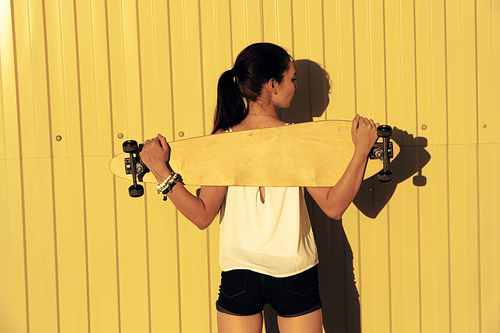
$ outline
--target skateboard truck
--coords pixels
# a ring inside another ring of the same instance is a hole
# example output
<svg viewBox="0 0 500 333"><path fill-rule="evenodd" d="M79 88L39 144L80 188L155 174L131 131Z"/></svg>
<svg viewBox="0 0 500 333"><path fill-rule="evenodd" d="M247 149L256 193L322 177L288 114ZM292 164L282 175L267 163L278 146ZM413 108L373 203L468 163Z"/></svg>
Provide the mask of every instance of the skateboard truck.
<svg viewBox="0 0 500 333"><path fill-rule="evenodd" d="M123 143L122 147L124 152L130 154L130 157L124 159L125 167L126 174L132 174L133 185L129 186L129 195L132 197L141 197L144 193L144 187L136 182L138 181L142 182L144 176L149 170L142 161L139 154L142 149L143 145L138 145L135 140L128 140Z"/></svg>
<svg viewBox="0 0 500 333"><path fill-rule="evenodd" d="M379 181L384 182L388 182L392 181L392 173L389 169L390 160L393 156L393 145L390 139L392 132L392 127L387 125L382 125L377 128L377 132L378 136L382 138L384 141L375 143L369 155L369 159L380 159L383 164L383 168L377 175Z"/></svg>

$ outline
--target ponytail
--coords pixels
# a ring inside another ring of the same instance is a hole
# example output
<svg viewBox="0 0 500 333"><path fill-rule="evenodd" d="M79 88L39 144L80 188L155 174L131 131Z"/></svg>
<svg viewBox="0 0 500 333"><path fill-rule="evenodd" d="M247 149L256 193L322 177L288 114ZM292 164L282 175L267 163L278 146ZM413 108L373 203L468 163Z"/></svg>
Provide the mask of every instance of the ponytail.
<svg viewBox="0 0 500 333"><path fill-rule="evenodd" d="M237 83L237 79L235 76L235 69L231 70L228 70L222 74L218 81L217 92L217 103L212 134L216 133L220 129L226 130L240 123L246 116L248 112L245 101L244 101Z"/></svg>

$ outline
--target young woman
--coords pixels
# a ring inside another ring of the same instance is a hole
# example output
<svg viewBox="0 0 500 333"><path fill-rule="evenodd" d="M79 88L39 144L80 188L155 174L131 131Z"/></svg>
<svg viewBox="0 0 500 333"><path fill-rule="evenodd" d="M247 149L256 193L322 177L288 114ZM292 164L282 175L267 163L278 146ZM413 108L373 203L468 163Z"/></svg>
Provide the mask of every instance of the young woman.
<svg viewBox="0 0 500 333"><path fill-rule="evenodd" d="M304 188L260 187L202 187L199 197L193 195L180 183L180 178L169 166L170 150L165 138L159 135L151 140L147 140L141 153L141 158L157 179L159 191L167 195L179 211L200 229L204 229L210 225L220 210L220 262L222 274L219 298L217 302L219 332L261 332L263 323L262 311L267 302L277 311L280 332L322 332L322 316L317 273L318 255L304 199ZM238 56L232 69L222 73L218 83L218 92L213 134L288 125L277 118L276 109L288 107L297 88L297 75L294 62L290 55L279 46L268 43L257 43L247 47ZM361 183L368 154L377 139L377 123L357 115L352 122L352 139L355 145L353 157L339 182L332 188L321 187L307 188L308 192L324 212L333 219L340 219L356 195Z"/></svg>

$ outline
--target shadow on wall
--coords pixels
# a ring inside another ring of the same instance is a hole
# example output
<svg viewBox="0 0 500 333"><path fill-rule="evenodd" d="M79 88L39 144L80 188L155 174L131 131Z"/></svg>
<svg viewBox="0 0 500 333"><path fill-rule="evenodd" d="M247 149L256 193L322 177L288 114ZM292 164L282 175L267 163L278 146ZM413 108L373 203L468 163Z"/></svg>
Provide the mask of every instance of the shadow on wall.
<svg viewBox="0 0 500 333"><path fill-rule="evenodd" d="M401 148L400 152L396 158L390 164L390 169L393 173L393 181L389 183L382 183L377 180L377 174L363 181L356 197L353 202L360 211L369 218L376 218L395 192L397 185L414 175L413 180L413 184L420 187L426 185L427 181L426 177L422 173L422 169L430 160L431 156L426 150L428 140L424 137L414 137L406 131L401 130L397 128L393 128L393 133L392 138Z"/></svg>
<svg viewBox="0 0 500 333"><path fill-rule="evenodd" d="M327 217L307 193L306 201L318 248L320 264L319 269L319 277L320 293L323 304L323 325L326 333L341 332L357 333L361 331L359 295L356 287L353 262L353 254L341 221L336 221ZM359 210L368 217L375 218L385 206L396 190L397 184L406 180L413 175L418 172L417 176L413 177L414 186L426 186L426 180L421 171L423 166L430 160L430 156L425 149L428 141L424 138L415 138L407 132L394 128L392 138L402 147L398 157L391 162L390 168L394 175L392 183L380 183L375 176L368 179L363 182L354 203ZM279 112L280 119L286 122L293 123L307 122L322 115L328 106L331 84L328 73L315 62L305 59L296 61L297 66L299 87L289 108ZM276 313L271 307L265 306L265 322L266 332L271 333L279 332L277 324Z"/></svg>

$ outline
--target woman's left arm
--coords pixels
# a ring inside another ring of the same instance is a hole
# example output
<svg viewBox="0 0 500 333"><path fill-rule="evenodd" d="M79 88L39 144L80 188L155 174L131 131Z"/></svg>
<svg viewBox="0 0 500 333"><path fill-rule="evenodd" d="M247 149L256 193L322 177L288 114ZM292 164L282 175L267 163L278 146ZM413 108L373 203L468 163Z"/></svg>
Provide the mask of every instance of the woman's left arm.
<svg viewBox="0 0 500 333"><path fill-rule="evenodd" d="M334 187L306 187L309 193L326 215L338 221L354 199L360 187L363 177L369 152L376 141L378 137L377 132L378 123L376 123L372 120L357 115L352 122L351 133L355 149L353 156L343 175Z"/></svg>

